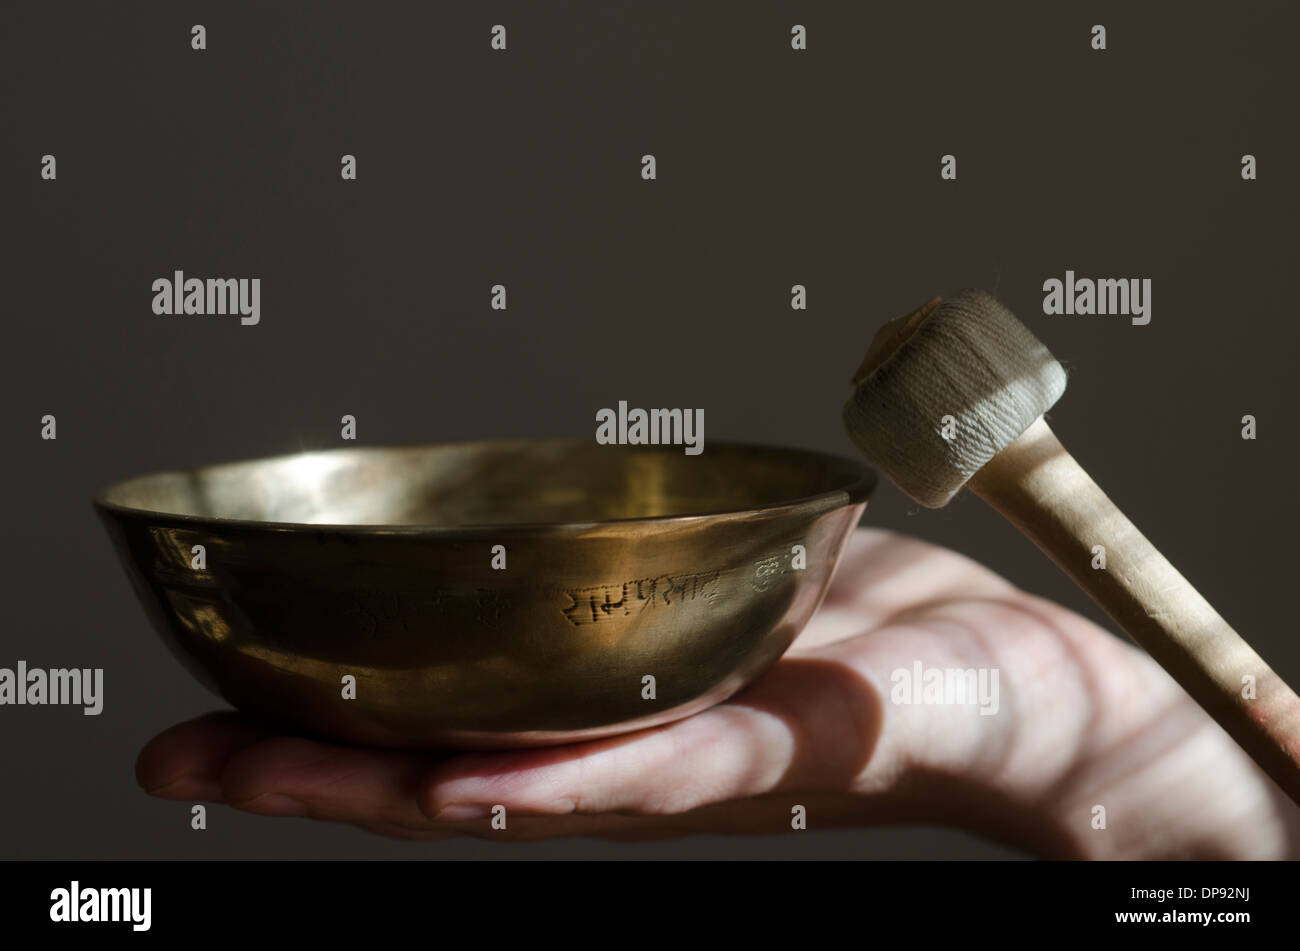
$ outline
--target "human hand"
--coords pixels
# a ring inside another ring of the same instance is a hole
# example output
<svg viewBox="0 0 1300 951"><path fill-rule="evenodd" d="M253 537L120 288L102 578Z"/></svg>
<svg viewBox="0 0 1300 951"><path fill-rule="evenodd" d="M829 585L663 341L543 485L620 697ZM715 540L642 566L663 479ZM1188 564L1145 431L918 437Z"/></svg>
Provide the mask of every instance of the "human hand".
<svg viewBox="0 0 1300 951"><path fill-rule="evenodd" d="M219 801L256 814L311 817L405 838L433 839L462 834L525 840L572 835L633 839L700 834L788 832L794 804L806 807L809 828L904 823L955 825L1051 858L1284 858L1300 854L1300 811L1148 656L1065 608L1023 592L959 554L891 533L860 528L850 539L825 602L791 649L767 674L730 700L688 719L637 733L547 749L441 755L358 748L284 735L235 713L210 714L169 729L147 744L137 763L137 779L151 794L170 799ZM1000 700L996 715L981 715L976 705L892 704L892 672L925 668L997 669ZM492 831L488 815L494 805L506 807L507 830ZM1106 810L1107 829L1093 829L1094 806Z"/></svg>

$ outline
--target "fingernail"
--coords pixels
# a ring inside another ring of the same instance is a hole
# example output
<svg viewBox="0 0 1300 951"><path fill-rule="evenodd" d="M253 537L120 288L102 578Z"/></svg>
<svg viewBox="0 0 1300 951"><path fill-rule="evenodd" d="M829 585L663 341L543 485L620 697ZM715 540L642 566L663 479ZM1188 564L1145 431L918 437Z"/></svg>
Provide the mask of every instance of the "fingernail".
<svg viewBox="0 0 1300 951"><path fill-rule="evenodd" d="M437 812L434 817L434 821L452 822L476 820L488 817L489 813L488 808L482 805L457 803L447 805Z"/></svg>
<svg viewBox="0 0 1300 951"><path fill-rule="evenodd" d="M235 808L261 815L285 817L300 817L306 815L306 806L301 802L288 796L280 794L262 794L250 800L229 803Z"/></svg>
<svg viewBox="0 0 1300 951"><path fill-rule="evenodd" d="M211 779L199 776L181 776L159 786L144 789L147 794L160 798L180 800L188 799L203 800L219 800L221 796L220 785Z"/></svg>

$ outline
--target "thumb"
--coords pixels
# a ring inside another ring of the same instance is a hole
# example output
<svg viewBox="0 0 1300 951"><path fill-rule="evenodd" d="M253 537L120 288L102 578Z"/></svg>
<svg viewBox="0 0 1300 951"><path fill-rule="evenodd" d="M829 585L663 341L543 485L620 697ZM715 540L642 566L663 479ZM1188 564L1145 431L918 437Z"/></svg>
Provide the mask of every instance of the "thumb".
<svg viewBox="0 0 1300 951"><path fill-rule="evenodd" d="M421 791L421 808L431 817L447 820L481 818L497 803L512 813L528 815L602 814L674 815L712 804L789 789L850 790L873 759L883 721L879 692L849 663L812 654L783 659L755 684L727 702L687 719L634 734L537 751L463 755L441 764L428 775Z"/></svg>

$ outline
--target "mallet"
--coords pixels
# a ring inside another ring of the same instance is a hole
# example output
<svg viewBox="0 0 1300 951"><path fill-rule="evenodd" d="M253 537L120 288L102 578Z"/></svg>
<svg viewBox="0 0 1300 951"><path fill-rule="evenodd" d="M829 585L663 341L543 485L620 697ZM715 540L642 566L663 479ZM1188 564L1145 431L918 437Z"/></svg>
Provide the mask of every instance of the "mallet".
<svg viewBox="0 0 1300 951"><path fill-rule="evenodd" d="M917 311L881 327L853 381L855 391L844 407L844 423L856 445L910 497L926 507L942 507L966 484L1038 545L1189 693L1292 798L1300 804L1300 699L1116 507L1056 438L1043 417L1065 391L1065 372L1045 346L1007 309L986 292L967 290L945 300L936 298ZM1094 568L1094 546L1104 547L1105 568Z"/></svg>

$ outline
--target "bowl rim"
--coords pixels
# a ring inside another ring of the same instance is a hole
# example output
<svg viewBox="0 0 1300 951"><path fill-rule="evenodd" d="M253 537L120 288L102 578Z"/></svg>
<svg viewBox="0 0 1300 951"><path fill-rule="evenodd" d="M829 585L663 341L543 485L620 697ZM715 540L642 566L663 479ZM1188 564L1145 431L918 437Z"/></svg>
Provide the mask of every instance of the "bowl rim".
<svg viewBox="0 0 1300 951"><path fill-rule="evenodd" d="M671 525L708 519L766 516L799 511L827 511L868 501L878 484L878 473L862 459L811 449L727 439L710 440L710 446L738 450L746 449L801 455L819 459L842 468L845 476L853 475L844 485L807 495L754 506L700 512L577 521L439 524L423 523L335 523L280 521L191 514L131 506L109 500L109 496L132 483L162 476L188 475L214 469L287 460L297 457L427 449L538 444L590 444L590 439L563 436L545 437L503 437L334 447L302 450L143 473L113 482L93 494L92 505L98 512L123 518L270 531L319 532L375 535L466 536L495 532L586 532L606 526ZM619 448L646 451L680 451L680 446L620 446Z"/></svg>

